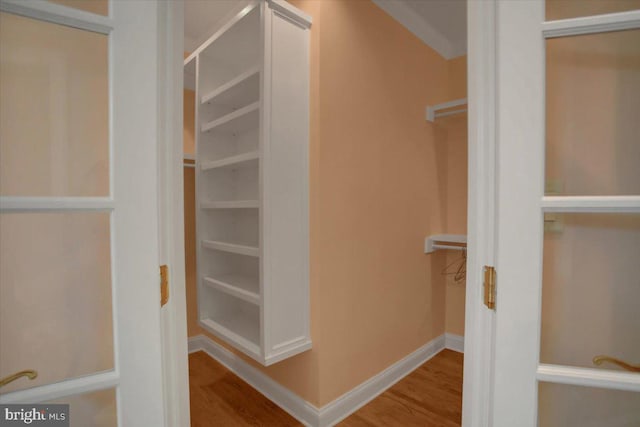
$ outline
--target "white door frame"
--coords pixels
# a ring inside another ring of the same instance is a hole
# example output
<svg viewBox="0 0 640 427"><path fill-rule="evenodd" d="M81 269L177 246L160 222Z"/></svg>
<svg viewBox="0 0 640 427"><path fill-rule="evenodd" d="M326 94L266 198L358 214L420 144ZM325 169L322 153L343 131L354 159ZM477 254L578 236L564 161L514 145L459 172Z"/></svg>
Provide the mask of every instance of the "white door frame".
<svg viewBox="0 0 640 427"><path fill-rule="evenodd" d="M158 204L160 228L159 232L160 242L159 265L165 264L169 266L169 300L161 310L163 378L166 427L182 427L190 425L189 381L188 370L188 344L186 310L184 224L183 141L183 103L184 5L182 1L159 1L159 52L158 67L159 97L158 108L161 119L159 123L158 160Z"/></svg>
<svg viewBox="0 0 640 427"><path fill-rule="evenodd" d="M465 321L465 345L462 426L467 427L492 426L491 404L494 358L493 351L495 320L495 313L483 304L483 265L494 266L496 249L496 177L495 173L497 148L495 140L496 128L496 0L467 0L468 90L468 208L467 223L468 243Z"/></svg>
<svg viewBox="0 0 640 427"><path fill-rule="evenodd" d="M468 267L465 324L465 350L462 423L464 427L490 426L492 418L493 336L495 325L495 312L486 308L483 303L482 269L484 265L495 265L496 225L495 209L496 183L495 169L496 163L496 104L496 67L495 30L496 0L475 1L468 0L468 103L469 107L468 220ZM184 260L183 154L182 137L183 54L182 49L183 25L183 11L181 2L170 2L167 12L166 30L173 43L162 65L167 74L159 79L165 83L165 134L169 136L161 140L160 150L164 155L163 163L164 175L160 182L165 193L161 202L163 234L167 238L163 245L170 270L170 299L163 312L163 357L165 361L165 405L167 409L167 426L189 426L189 396L187 362L186 303Z"/></svg>

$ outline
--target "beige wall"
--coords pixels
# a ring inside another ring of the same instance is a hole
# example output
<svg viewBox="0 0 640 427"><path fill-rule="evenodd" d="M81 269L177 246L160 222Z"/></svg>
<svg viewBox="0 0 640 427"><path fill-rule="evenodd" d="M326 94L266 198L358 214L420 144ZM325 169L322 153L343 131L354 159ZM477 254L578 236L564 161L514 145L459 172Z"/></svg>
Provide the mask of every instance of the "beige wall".
<svg viewBox="0 0 640 427"><path fill-rule="evenodd" d="M267 368L258 367L276 380L313 404L324 405L376 374L445 331L447 292L442 270L446 262L445 255L427 256L423 253L424 236L446 230L448 218L447 183L456 187L456 198L450 205L465 212L454 220L462 234L466 226L466 179L452 171L459 166L466 177L466 143L464 139L464 120L458 121L453 130L428 124L423 117L426 105L465 96L464 58L450 64L370 1L298 0L291 2L313 16L311 36L311 145L310 149L311 299L312 350ZM202 333L196 322L195 297L189 296L189 334ZM188 292L195 292L195 278L188 281ZM459 156L459 162L449 163L449 155ZM187 199L193 190L186 189L185 204L194 202ZM447 143L447 138L458 141L453 149Z"/></svg>
<svg viewBox="0 0 640 427"><path fill-rule="evenodd" d="M439 119L435 124L446 132L438 143L444 144L447 150L446 161L446 226L443 231L453 234L467 234L467 196L468 162L467 113ZM448 334L464 335L465 309L466 281L456 282L451 274L446 276L446 296L445 329ZM467 64L466 55L448 61L448 71L450 99L467 98ZM457 266L464 254L458 252L447 251L435 254L446 258L446 264Z"/></svg>
<svg viewBox="0 0 640 427"><path fill-rule="evenodd" d="M194 124L195 106L195 92L191 90L184 90L183 96L184 100L184 104L183 117L184 121L183 144L184 154L195 155L195 128Z"/></svg>
<svg viewBox="0 0 640 427"><path fill-rule="evenodd" d="M446 192L446 226L443 231L453 234L466 234L467 226L467 154L467 114L461 114L455 116L439 119L436 124L446 129L446 136L439 143L446 144L447 154L446 165L447 169ZM466 282L464 279L458 282L454 281L454 275L448 274L446 278L446 296L445 329L448 334L464 335ZM446 258L446 265L452 267L449 271L455 272L457 267L462 261L465 254L457 251L441 251L433 254Z"/></svg>

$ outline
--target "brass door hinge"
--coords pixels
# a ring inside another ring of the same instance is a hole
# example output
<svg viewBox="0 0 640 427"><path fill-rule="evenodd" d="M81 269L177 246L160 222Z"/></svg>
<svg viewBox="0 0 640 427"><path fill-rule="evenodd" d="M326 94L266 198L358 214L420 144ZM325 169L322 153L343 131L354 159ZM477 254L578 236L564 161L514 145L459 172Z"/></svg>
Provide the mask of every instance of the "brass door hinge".
<svg viewBox="0 0 640 427"><path fill-rule="evenodd" d="M484 266L484 304L490 309L495 310L496 304L496 272L494 266Z"/></svg>
<svg viewBox="0 0 640 427"><path fill-rule="evenodd" d="M161 289L161 306L164 306L168 302L169 298L169 290L168 271L168 267L169 266L165 265L160 266Z"/></svg>

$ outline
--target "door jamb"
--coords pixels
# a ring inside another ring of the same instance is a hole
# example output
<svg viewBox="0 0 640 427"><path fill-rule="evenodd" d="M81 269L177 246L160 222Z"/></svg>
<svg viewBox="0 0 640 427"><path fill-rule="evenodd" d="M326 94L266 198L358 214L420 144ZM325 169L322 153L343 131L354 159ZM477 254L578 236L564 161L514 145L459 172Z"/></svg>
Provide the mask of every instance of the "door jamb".
<svg viewBox="0 0 640 427"><path fill-rule="evenodd" d="M190 425L190 417L186 305L183 180L183 68L184 7L183 1L158 2L159 11L158 34L158 95L159 132L158 149L158 195L160 259L158 265L167 264L169 275L169 300L160 310L162 333L162 352L165 422L168 427L180 427Z"/></svg>
<svg viewBox="0 0 640 427"><path fill-rule="evenodd" d="M467 0L468 92L468 116L469 120L468 147L468 258L465 310L465 344L462 427L487 427L492 426L495 311L487 309L483 303L483 265L495 266L497 221L495 208L497 185L495 169L497 164L496 124L496 0L475 1Z"/></svg>

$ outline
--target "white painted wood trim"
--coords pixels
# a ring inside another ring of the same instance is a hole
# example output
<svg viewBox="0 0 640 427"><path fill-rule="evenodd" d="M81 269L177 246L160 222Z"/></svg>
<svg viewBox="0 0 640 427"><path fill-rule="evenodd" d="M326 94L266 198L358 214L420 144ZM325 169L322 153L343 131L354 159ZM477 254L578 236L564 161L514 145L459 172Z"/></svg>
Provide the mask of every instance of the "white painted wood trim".
<svg viewBox="0 0 640 427"><path fill-rule="evenodd" d="M22 197L2 196L0 199L0 211L5 212L53 211L63 211L67 210L80 211L112 211L115 207L115 202L112 198L108 197L90 198L92 197Z"/></svg>
<svg viewBox="0 0 640 427"><path fill-rule="evenodd" d="M309 53L310 31L263 3L263 73L261 77L261 96L262 104L260 120L260 191L262 205L260 211L261 289L262 303L261 308L262 324L261 343L265 364L269 364L310 348L309 247L308 181L309 117Z"/></svg>
<svg viewBox="0 0 640 427"><path fill-rule="evenodd" d="M238 287L220 280L210 277L203 277L203 283L204 285L236 297L252 304L259 305L260 303L260 296L257 294Z"/></svg>
<svg viewBox="0 0 640 427"><path fill-rule="evenodd" d="M260 392L265 396L306 426L315 427L322 427L333 426L353 413L405 377L445 348L446 335L441 335L338 398L321 408L315 406L273 380L263 372L253 367L241 358L223 347L204 335L189 338L189 353L203 351Z"/></svg>
<svg viewBox="0 0 640 427"><path fill-rule="evenodd" d="M265 355L263 363L265 366L269 366L273 364L286 359L292 356L311 349L312 347L312 342L306 335L273 347L269 353Z"/></svg>
<svg viewBox="0 0 640 427"><path fill-rule="evenodd" d="M57 24L107 35L113 30L114 26L113 21L111 18L72 8L42 0L0 0L0 11L14 14L30 18Z"/></svg>
<svg viewBox="0 0 640 427"><path fill-rule="evenodd" d="M544 196L541 205L544 212L602 212L621 213L625 212L634 213L640 212L640 196Z"/></svg>
<svg viewBox="0 0 640 427"><path fill-rule="evenodd" d="M256 257L260 257L260 252L258 247L254 247L242 245L223 242L217 241L204 240L202 243L202 247L209 249L224 251L237 254Z"/></svg>
<svg viewBox="0 0 640 427"><path fill-rule="evenodd" d="M200 209L240 209L259 208L261 203L257 200L239 200L237 201L204 201L200 202Z"/></svg>
<svg viewBox="0 0 640 427"><path fill-rule="evenodd" d="M259 179L259 196L261 203L259 211L259 220L262 225L267 224L270 216L269 211L271 203L270 199L264 196L269 184L269 177L267 173L270 163L270 153L267 148L270 143L270 132L267 124L271 123L271 108L264 108L260 110L259 118L260 122L259 137L260 166ZM260 76L260 100L264 106L272 99L272 58L272 15L264 2L261 6L261 38L262 50L261 54L262 66L262 72ZM270 228L262 226L259 231L260 260L259 265L260 284L259 284L261 301L260 308L260 345L264 352L268 340L266 335L271 326L271 320L267 308L267 304L270 298L267 292L269 288L269 260L265 253L266 243L270 242Z"/></svg>
<svg viewBox="0 0 640 427"><path fill-rule="evenodd" d="M640 11L631 11L600 15L559 20L543 22L542 27L544 38L550 38L571 36L625 30L640 28Z"/></svg>
<svg viewBox="0 0 640 427"><path fill-rule="evenodd" d="M347 417L365 405L412 372L417 368L444 349L445 343L444 335L441 335L379 373L320 409L320 427L333 426Z"/></svg>
<svg viewBox="0 0 640 427"><path fill-rule="evenodd" d="M221 94L241 83L260 72L260 66L255 66L250 69L210 92L206 95L202 96L201 100L201 104L209 103Z"/></svg>
<svg viewBox="0 0 640 427"><path fill-rule="evenodd" d="M111 125L111 187L116 206L112 216L112 258L115 364L121 379L117 390L118 425L146 425L165 426L166 417L164 405L164 373L162 357L162 320L160 316L159 256L160 252L159 232L160 228L158 188L161 115L159 105L162 96L159 64L164 53L160 44L164 34L160 24L161 10L157 2L146 1L134 2L111 1L110 5L116 28L110 35L109 50L110 57Z"/></svg>
<svg viewBox="0 0 640 427"><path fill-rule="evenodd" d="M544 1L511 2L498 0L495 30L499 36L496 43L498 84L497 91L498 196L497 201L498 233L497 280L495 348L495 365L493 391L493 427L537 427L537 409L538 387L536 376L540 351L540 331L543 223L540 205L544 192L544 145L545 48L541 25L544 19Z"/></svg>
<svg viewBox="0 0 640 427"><path fill-rule="evenodd" d="M160 265L167 263L169 267L169 301L160 311L162 331L162 351L165 419L167 427L189 426L190 420L187 334L185 257L184 236L184 167L196 167L182 163L190 156L183 153L183 90L184 68L183 64L184 46L182 38L184 33L184 2L161 2L160 7L162 15L159 40L162 52L159 61L159 90L162 101L158 103L161 116L159 132L159 180L161 252ZM196 159L191 155L191 161Z"/></svg>
<svg viewBox="0 0 640 427"><path fill-rule="evenodd" d="M289 3L283 0L267 0L268 4L271 9L295 23L303 28L307 29L311 27L312 23L312 17Z"/></svg>
<svg viewBox="0 0 640 427"><path fill-rule="evenodd" d="M183 66L185 67L191 63L193 60L194 64L194 66L195 68L196 58L197 55L193 54L190 54L188 57L183 60Z"/></svg>
<svg viewBox="0 0 640 427"><path fill-rule="evenodd" d="M200 169L203 171L233 165L240 163L260 159L260 154L258 150L249 152L237 155L231 156L217 160L209 161L200 163Z"/></svg>
<svg viewBox="0 0 640 427"><path fill-rule="evenodd" d="M492 427L493 346L495 323L495 312L486 308L483 303L483 265L495 265L496 199L496 141L496 0L479 1L467 0L468 22L467 26L468 64L468 176L467 255L467 267L465 313L465 344L462 420L462 427Z"/></svg>
<svg viewBox="0 0 640 427"><path fill-rule="evenodd" d="M46 385L8 393L0 395L0 404L27 403L35 403L44 402L69 396L112 388L117 386L119 382L119 376L117 372L113 371L106 372L87 376Z"/></svg>
<svg viewBox="0 0 640 427"><path fill-rule="evenodd" d="M636 373L625 372L590 368L584 368L563 366L546 364L540 364L537 370L537 380L572 385L596 387L602 388L640 392L640 376Z"/></svg>
<svg viewBox="0 0 640 427"><path fill-rule="evenodd" d="M202 125L201 130L203 132L207 132L219 126L257 110L259 110L260 106L260 102L258 101L239 109L220 118Z"/></svg>
<svg viewBox="0 0 640 427"><path fill-rule="evenodd" d="M461 353L464 353L464 336L449 333L445 333L444 337L445 341L445 348Z"/></svg>
<svg viewBox="0 0 640 427"><path fill-rule="evenodd" d="M260 348L257 344L245 338L233 331L213 320L209 318L202 318L199 323L201 327L228 343L230 345L245 353L258 362L263 363Z"/></svg>

